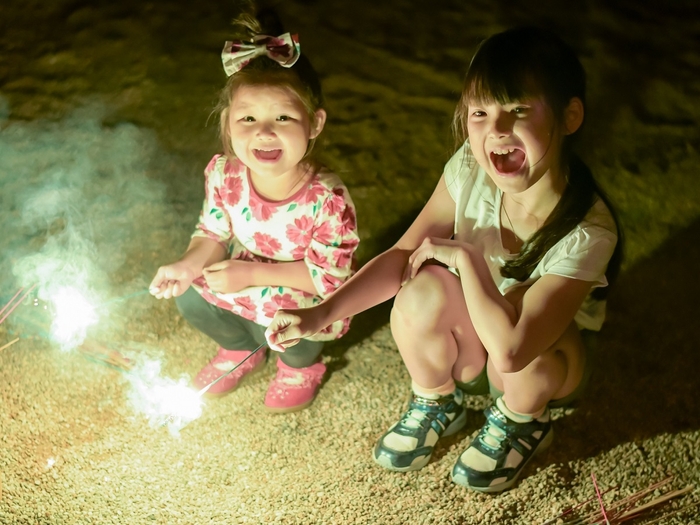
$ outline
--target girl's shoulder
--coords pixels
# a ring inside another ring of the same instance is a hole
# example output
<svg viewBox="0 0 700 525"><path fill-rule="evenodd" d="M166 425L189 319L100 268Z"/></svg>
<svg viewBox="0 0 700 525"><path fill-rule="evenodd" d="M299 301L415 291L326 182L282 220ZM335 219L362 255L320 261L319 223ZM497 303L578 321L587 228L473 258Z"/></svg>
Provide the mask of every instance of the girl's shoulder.
<svg viewBox="0 0 700 525"><path fill-rule="evenodd" d="M591 257L603 259L607 261L610 257L614 248L618 241L618 236L616 224L613 215L603 201L598 198L584 219L578 225L551 248L544 258L550 261L561 258L568 258L577 254L587 254Z"/></svg>
<svg viewBox="0 0 700 525"><path fill-rule="evenodd" d="M333 172L325 168L321 168L313 176L308 187L307 196L312 195L316 200L323 201L327 201L331 200L339 204L339 199L345 202L347 205L354 206L349 190L345 184L339 176Z"/></svg>
<svg viewBox="0 0 700 525"><path fill-rule="evenodd" d="M237 159L229 159L226 155L220 154L215 154L209 162L204 171L206 176L210 177L215 174L222 176L240 175L245 174L245 166Z"/></svg>
<svg viewBox="0 0 700 525"><path fill-rule="evenodd" d="M596 198L596 201L586 215L583 221L579 224L578 228L581 230L588 231L600 230L617 238L617 226L612 213L604 201L600 198Z"/></svg>
<svg viewBox="0 0 700 525"><path fill-rule="evenodd" d="M335 173L326 168L322 168L317 171L312 179L314 184L321 186L331 192L336 188L343 188L347 189L341 178Z"/></svg>

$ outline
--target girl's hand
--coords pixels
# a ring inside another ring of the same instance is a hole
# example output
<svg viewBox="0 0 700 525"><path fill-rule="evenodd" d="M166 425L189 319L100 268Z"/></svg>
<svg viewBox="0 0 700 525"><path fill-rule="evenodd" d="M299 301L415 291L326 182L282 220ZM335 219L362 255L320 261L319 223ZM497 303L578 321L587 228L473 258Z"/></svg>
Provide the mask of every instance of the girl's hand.
<svg viewBox="0 0 700 525"><path fill-rule="evenodd" d="M177 262L169 265L162 266L158 269L156 274L149 286L149 292L158 299L176 297L182 295L189 287L194 279L194 274L190 267L182 261Z"/></svg>
<svg viewBox="0 0 700 525"><path fill-rule="evenodd" d="M421 244L410 256L403 275L402 284L413 278L417 273L423 264L431 260L453 268L458 267L458 262L461 255L471 247L468 244L453 240L434 237L426 237Z"/></svg>
<svg viewBox="0 0 700 525"><path fill-rule="evenodd" d="M212 291L222 293L234 293L239 291L252 285L251 270L254 263L246 261L234 260L224 260L213 264L203 270L203 276L209 287Z"/></svg>
<svg viewBox="0 0 700 525"><path fill-rule="evenodd" d="M265 333L269 348L274 351L283 352L287 348L296 344L302 339L313 335L325 327L319 314L320 305L315 307L295 310L285 310L281 309L277 311L272 322L268 327Z"/></svg>

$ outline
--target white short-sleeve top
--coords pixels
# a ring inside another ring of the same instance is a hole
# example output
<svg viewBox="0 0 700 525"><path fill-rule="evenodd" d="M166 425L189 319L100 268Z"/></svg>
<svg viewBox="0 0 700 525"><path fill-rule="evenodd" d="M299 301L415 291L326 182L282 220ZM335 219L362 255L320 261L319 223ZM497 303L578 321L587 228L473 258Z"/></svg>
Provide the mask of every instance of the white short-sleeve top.
<svg viewBox="0 0 700 525"><path fill-rule="evenodd" d="M456 205L454 239L472 244L482 252L495 282L502 294L512 287L531 285L544 274L551 274L593 282L593 288L608 286L605 272L617 242L617 229L610 211L601 199L597 200L582 222L566 235L545 254L528 279L523 282L502 276L499 270L509 258L513 258L518 254L511 254L502 246L500 212L502 193L487 174L474 160L466 142L446 164L444 172L447 188ZM599 331L605 318L605 301L593 299L589 294L574 319L580 329Z"/></svg>

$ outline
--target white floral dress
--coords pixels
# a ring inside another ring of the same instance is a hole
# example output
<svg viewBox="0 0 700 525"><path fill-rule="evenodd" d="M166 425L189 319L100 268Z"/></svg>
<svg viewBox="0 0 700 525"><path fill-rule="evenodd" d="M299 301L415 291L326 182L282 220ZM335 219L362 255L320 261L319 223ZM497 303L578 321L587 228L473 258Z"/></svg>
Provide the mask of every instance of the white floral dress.
<svg viewBox="0 0 700 525"><path fill-rule="evenodd" d="M231 259L272 263L304 260L319 294L315 295L294 288L281 286L252 286L235 293L219 293L211 291L202 277L195 280L192 286L210 303L267 327L278 309L306 308L317 304L336 289L353 274L355 266L355 252L359 243L354 205L347 189L337 175L324 171L315 174L305 186L289 198L282 201L269 201L258 194L251 183L247 167L236 159L230 160L222 155L215 155L205 170L205 196L203 208L193 237L205 237L217 241L228 250ZM308 339L320 341L336 339L348 331L350 317L334 323Z"/></svg>

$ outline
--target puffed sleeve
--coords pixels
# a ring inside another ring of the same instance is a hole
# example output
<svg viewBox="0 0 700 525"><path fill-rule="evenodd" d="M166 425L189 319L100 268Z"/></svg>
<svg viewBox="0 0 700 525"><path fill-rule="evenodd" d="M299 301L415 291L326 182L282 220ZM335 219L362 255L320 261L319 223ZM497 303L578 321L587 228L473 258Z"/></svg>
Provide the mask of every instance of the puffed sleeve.
<svg viewBox="0 0 700 525"><path fill-rule="evenodd" d="M355 207L345 186L341 184L334 186L324 199L315 217L312 238L305 255L304 259L309 269L313 282L321 297L325 297L334 291L354 273L355 252L359 244Z"/></svg>
<svg viewBox="0 0 700 525"><path fill-rule="evenodd" d="M233 230L230 217L225 208L223 195L226 191L227 178L225 172L227 164L226 158L220 155L215 155L204 170L205 182L205 197L199 219L192 237L205 237L218 242L227 249L233 237Z"/></svg>

